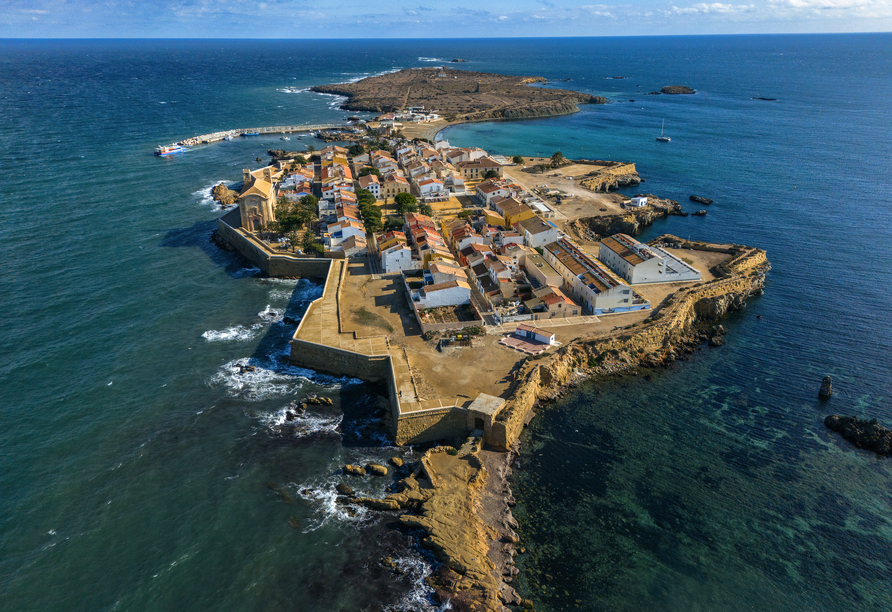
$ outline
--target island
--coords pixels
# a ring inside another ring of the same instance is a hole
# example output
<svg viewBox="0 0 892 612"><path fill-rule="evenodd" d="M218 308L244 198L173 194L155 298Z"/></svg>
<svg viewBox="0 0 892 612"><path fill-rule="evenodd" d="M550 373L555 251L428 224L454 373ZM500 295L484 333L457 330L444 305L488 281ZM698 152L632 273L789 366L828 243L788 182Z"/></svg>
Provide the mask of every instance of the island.
<svg viewBox="0 0 892 612"><path fill-rule="evenodd" d="M606 98L569 90L529 86L547 82L543 77L522 77L469 71L443 67L407 69L392 73L366 78L357 82L315 86L311 91L348 97L342 107L351 110L381 113L399 111L412 108L437 109L440 116L451 122L479 120L512 119L561 115L577 112L579 104L605 104Z"/></svg>
<svg viewBox="0 0 892 612"><path fill-rule="evenodd" d="M418 107L351 127L348 142L301 155L271 150L271 164L243 171L237 193L225 185L213 191L226 211L217 221L216 242L238 252L268 276L316 278L324 290L294 325L288 360L297 366L379 384L378 404L388 437L396 444L427 447L419 461L391 460L392 465L343 466L337 503L392 513L401 526L423 531L422 541L443 563L428 581L441 601L450 600L454 608L493 611L525 603L513 589L514 557L522 553L508 480L523 428L571 385L667 368L698 350L721 347L728 339L720 320L761 292L770 266L764 249L737 244L715 244L666 234L643 244L635 236L666 215L686 215L678 202L645 193L627 197L615 193L616 187L641 182L633 162L565 158L560 152L541 158L493 155L483 149L406 136L404 123L428 123L429 115ZM422 80L441 78L427 70L388 74L396 90L361 83L322 87L327 91L352 92L351 104L388 109L435 104L436 113L468 111L459 94L434 102L436 86ZM558 90L527 88L519 77L498 77L484 113L496 112L515 92L530 105L573 104L582 100ZM349 483L364 478L392 478L391 492L380 498L357 497ZM542 100L524 96L527 89L555 97Z"/></svg>

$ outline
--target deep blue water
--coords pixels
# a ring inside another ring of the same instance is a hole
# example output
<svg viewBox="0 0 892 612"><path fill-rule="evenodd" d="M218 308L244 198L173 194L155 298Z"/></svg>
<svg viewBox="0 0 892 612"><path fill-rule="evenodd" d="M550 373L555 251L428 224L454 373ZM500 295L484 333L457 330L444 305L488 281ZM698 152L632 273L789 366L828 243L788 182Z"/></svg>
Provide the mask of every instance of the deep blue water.
<svg viewBox="0 0 892 612"><path fill-rule="evenodd" d="M423 600L421 555L382 518L336 511L330 492L339 465L398 453L370 431L378 388L281 365L289 329L266 316L267 306L297 316L320 289L305 281L285 283L256 278L237 257L217 251L207 241L216 216L206 192L218 180L234 180L279 141L273 137L219 143L164 160L151 156L153 146L197 133L237 127L340 120L332 97L279 91L462 57L468 69L543 76L615 101L558 119L453 127L446 137L506 154L549 154L634 160L646 181L641 190L683 200L693 192L715 199L706 218L670 218L649 231L766 247L773 265L765 294L729 321L728 345L652 378L584 388L532 423L515 485L525 546L519 588L542 609L837 610L890 608L892 499L889 463L854 450L824 430L821 420L828 411L871 415L892 423L889 313L892 149L888 112L892 86L892 35L865 35L422 41L0 41L0 195L0 252L3 268L0 403L0 608L52 610L283 609L371 609ZM282 409L310 391L331 396L338 406L302 418L297 427L281 426ZM643 96L667 84L690 84L696 96ZM823 374L833 374L837 393L827 405L815 400ZM376 562L396 549L409 571L394 575ZM663 119L672 144L654 142ZM247 359L260 368L250 376L236 373ZM380 491L386 483L370 481L358 486Z"/></svg>

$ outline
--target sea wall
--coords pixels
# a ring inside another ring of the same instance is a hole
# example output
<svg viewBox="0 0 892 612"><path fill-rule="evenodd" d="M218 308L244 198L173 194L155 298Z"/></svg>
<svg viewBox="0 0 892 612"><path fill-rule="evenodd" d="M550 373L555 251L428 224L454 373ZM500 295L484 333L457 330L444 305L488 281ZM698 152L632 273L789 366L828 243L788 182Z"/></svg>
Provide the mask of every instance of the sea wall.
<svg viewBox="0 0 892 612"><path fill-rule="evenodd" d="M625 328L594 337L579 338L560 348L550 357L540 360L528 360L519 372L517 385L510 399L493 424L492 445L505 450L516 441L537 402L568 383L573 374L584 369L587 376L616 374L643 366L656 366L675 359L675 350L696 341L691 338L694 324L718 321L729 312L743 307L747 297L761 293L766 273L770 267L764 250L746 247L697 246L674 236L664 236L660 239L680 243L685 248L732 252L736 255L720 270L727 276L686 288L682 288L649 319Z"/></svg>
<svg viewBox="0 0 892 612"><path fill-rule="evenodd" d="M272 254L254 239L238 231L240 224L239 210L236 208L219 218L217 222L217 232L222 238L246 259L261 270L265 275L273 277L293 277L322 279L327 276L331 261L324 258L302 258L284 254Z"/></svg>

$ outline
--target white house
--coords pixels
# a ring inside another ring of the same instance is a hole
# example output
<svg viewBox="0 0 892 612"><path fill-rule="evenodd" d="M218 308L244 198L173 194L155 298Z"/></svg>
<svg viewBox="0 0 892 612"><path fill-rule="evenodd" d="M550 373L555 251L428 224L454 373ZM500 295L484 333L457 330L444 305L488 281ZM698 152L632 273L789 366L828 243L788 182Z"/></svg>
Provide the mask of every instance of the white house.
<svg viewBox="0 0 892 612"><path fill-rule="evenodd" d="M513 335L526 340L531 340L551 345L555 343L555 334L526 324L518 324Z"/></svg>
<svg viewBox="0 0 892 612"><path fill-rule="evenodd" d="M443 184L441 181L431 178L423 178L417 182L419 194L422 195L432 195L443 191Z"/></svg>
<svg viewBox="0 0 892 612"><path fill-rule="evenodd" d="M617 274L631 284L685 281L694 281L702 279L699 271L663 249L646 245L625 234L616 234L602 240L599 247L599 259Z"/></svg>
<svg viewBox="0 0 892 612"><path fill-rule="evenodd" d="M533 248L542 247L557 240L559 236L559 231L557 227L551 223L539 217L533 217L519 222L519 229L524 237L524 244L529 247Z"/></svg>
<svg viewBox="0 0 892 612"><path fill-rule="evenodd" d="M373 174L370 174L365 176L361 176L357 181L359 188L368 190L373 194L376 199L381 199L380 196L381 186L380 181L377 176Z"/></svg>
<svg viewBox="0 0 892 612"><path fill-rule="evenodd" d="M638 208L647 205L647 197L643 196L636 196L631 199L631 201L628 206L634 208Z"/></svg>
<svg viewBox="0 0 892 612"><path fill-rule="evenodd" d="M406 270L411 270L420 269L420 261L412 259L412 250L404 244L397 244L381 252L381 262L382 268L385 273L394 273Z"/></svg>
<svg viewBox="0 0 892 612"><path fill-rule="evenodd" d="M459 280L446 281L447 282L430 285L426 285L417 291L412 293L413 302L417 309L424 308L431 308L443 306L458 305L470 303L470 297L471 291L470 286L467 282Z"/></svg>

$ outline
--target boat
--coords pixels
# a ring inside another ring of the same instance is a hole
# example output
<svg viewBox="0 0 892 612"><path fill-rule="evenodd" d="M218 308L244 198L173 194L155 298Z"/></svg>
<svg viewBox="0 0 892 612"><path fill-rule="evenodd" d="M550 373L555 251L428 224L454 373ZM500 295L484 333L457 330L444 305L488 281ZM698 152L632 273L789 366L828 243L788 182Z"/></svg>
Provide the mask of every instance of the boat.
<svg viewBox="0 0 892 612"><path fill-rule="evenodd" d="M184 152L186 150L180 145L171 145L167 146L158 146L153 153L157 156L165 156Z"/></svg>
<svg viewBox="0 0 892 612"><path fill-rule="evenodd" d="M663 122L663 126L661 129L661 135L657 137L656 138L657 141L662 142L671 142L671 138L669 136L665 136L664 133L663 129L665 124L665 119Z"/></svg>
<svg viewBox="0 0 892 612"><path fill-rule="evenodd" d="M290 138L286 136L282 136L281 135L280 140L286 141L291 139Z"/></svg>
<svg viewBox="0 0 892 612"><path fill-rule="evenodd" d="M244 132L243 131L242 136L258 136L260 135L259 132Z"/></svg>
<svg viewBox="0 0 892 612"><path fill-rule="evenodd" d="M233 136L230 134L225 137L226 141L233 140Z"/></svg>

